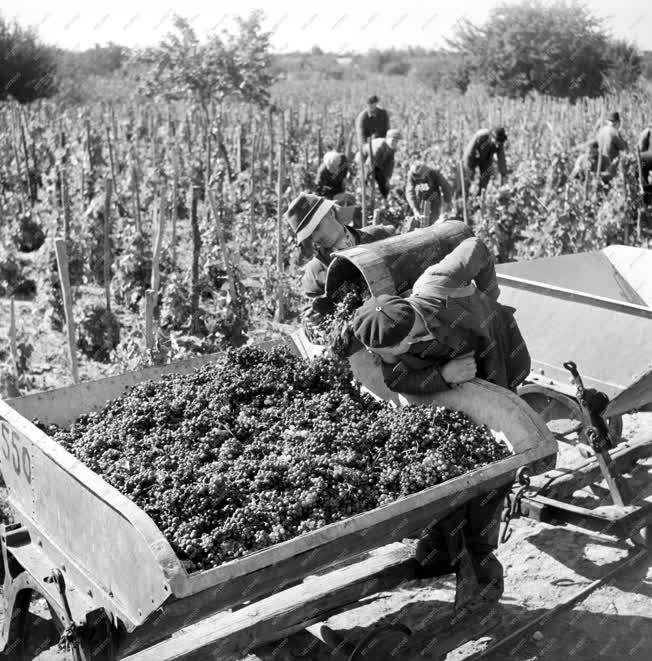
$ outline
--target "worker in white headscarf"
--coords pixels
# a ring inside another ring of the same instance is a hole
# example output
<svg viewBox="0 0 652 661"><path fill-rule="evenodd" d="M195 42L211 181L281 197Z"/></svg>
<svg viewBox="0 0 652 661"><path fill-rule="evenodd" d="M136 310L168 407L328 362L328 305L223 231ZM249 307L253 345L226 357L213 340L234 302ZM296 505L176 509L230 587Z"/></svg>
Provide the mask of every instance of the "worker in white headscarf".
<svg viewBox="0 0 652 661"><path fill-rule="evenodd" d="M327 199L333 200L343 206L347 206L355 203L355 197L350 193L346 193L345 186L346 179L349 173L349 165L345 154L335 151L327 151L317 173L315 188L315 194Z"/></svg>

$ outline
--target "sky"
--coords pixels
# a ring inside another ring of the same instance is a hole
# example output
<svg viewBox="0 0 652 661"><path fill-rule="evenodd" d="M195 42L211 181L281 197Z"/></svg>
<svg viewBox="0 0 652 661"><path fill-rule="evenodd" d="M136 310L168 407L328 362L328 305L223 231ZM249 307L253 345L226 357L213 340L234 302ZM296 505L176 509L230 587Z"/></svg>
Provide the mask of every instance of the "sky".
<svg viewBox="0 0 652 661"><path fill-rule="evenodd" d="M267 28L273 30L272 47L277 52L308 50L315 45L330 52L363 51L373 48L420 46L428 48L441 47L457 21L465 16L478 23L487 18L491 7L497 3L493 0L450 0L429 3L416 0L379 0L366 4L342 0L313 3L290 0L240 0L230 3L201 0L61 0L46 2L42 0L1 0L0 11L6 18L17 19L21 24L35 27L44 41L73 50L80 50L110 41L131 47L153 46L171 30L171 15L177 13L190 20L200 36L229 27L234 14L247 15L252 9L261 9L265 12ZM605 19L605 24L614 36L631 40L643 49L652 50L652 0L588 0L586 4L598 15Z"/></svg>

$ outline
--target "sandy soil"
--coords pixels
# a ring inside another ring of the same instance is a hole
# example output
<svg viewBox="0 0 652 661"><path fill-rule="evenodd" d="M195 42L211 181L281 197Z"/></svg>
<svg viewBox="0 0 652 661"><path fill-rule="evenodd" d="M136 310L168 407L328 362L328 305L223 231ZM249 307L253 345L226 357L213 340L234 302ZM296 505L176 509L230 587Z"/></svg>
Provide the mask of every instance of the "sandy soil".
<svg viewBox="0 0 652 661"><path fill-rule="evenodd" d="M461 623L456 630L457 640L446 639L433 623L444 622L450 613L454 595L454 577L425 581L412 581L389 593L378 594L359 606L328 620L329 626L357 643L372 628L383 622L400 621L414 631L404 646L398 648L399 638L391 634L383 638L379 647L368 651L368 659L444 659L457 661L474 658L493 643L516 630L521 625L548 612L562 601L603 575L632 552L631 545L606 537L593 535L572 527L553 527L526 519L514 521L512 538L498 549L506 571L506 591L498 607L490 614L480 614ZM652 558L651 554L593 592L573 609L551 618L523 637L516 639L499 651L484 658L494 661L622 660L648 661L652 648ZM308 633L304 632L257 651L240 661L261 661L305 659L323 660L336 658L326 646ZM624 437L631 440L652 437L652 414L638 414L625 417ZM652 458L643 462L633 478L638 498L652 500ZM69 661L72 657L43 640L38 657L39 661ZM575 495L587 501L601 502L605 490L596 484ZM35 602L33 609L39 634L48 634L47 617L42 606ZM566 466L580 460L575 450L563 452Z"/></svg>

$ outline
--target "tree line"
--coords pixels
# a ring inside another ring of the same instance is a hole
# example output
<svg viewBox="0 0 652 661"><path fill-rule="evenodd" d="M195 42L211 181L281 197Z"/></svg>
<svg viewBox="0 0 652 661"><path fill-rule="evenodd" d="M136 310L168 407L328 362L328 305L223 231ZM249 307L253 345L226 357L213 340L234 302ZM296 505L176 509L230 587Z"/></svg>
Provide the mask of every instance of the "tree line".
<svg viewBox="0 0 652 661"><path fill-rule="evenodd" d="M642 52L626 40L612 38L602 21L584 4L562 0L545 5L539 0L499 3L481 25L465 19L457 24L444 49L433 51L417 48L405 50L375 49L361 55L351 55L343 65L342 58L315 47L308 53L272 55L269 33L263 29L264 17L259 11L237 22L235 32L212 35L202 43L186 19L175 17L173 32L156 47L138 53L113 43L75 53L43 44L35 30L0 18L0 101L10 98L25 103L59 94L66 101L83 103L84 80L109 77L128 68L144 91L157 91L172 97L189 90L203 103L235 95L264 106L269 100L269 88L276 78L287 76L362 77L368 74L414 76L433 88L453 88L463 92L473 83L483 85L491 94L522 98L532 92L573 100L631 89L647 78L652 81L652 52Z"/></svg>

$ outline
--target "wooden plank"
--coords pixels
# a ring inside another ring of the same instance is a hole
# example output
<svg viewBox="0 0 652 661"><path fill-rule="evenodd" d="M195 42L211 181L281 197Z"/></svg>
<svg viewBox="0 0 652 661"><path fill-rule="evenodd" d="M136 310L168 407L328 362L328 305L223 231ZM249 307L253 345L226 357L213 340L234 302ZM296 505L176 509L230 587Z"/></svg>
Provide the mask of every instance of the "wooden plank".
<svg viewBox="0 0 652 661"><path fill-rule="evenodd" d="M71 373L75 384L79 383L79 376L76 350L75 325L73 314L73 305L68 266L68 259L66 241L63 239L55 239L55 247L59 276L62 290L69 354Z"/></svg>
<svg viewBox="0 0 652 661"><path fill-rule="evenodd" d="M532 476L531 481L532 488L541 489L541 494L561 500L571 496L576 491L601 480L602 476L599 464L592 458L571 471L554 469L540 475ZM652 440L647 440L630 441L620 444L614 449L609 452L613 469L620 473L628 472L637 460L652 455Z"/></svg>
<svg viewBox="0 0 652 661"><path fill-rule="evenodd" d="M392 552L373 556L353 565L310 580L231 613L212 616L182 630L172 638L133 655L125 657L124 661L156 661L224 659L225 655L237 653L244 655L260 645L280 639L304 628L306 623L327 617L340 611L375 592L395 587L413 576L413 571L409 563L410 551L402 547Z"/></svg>

